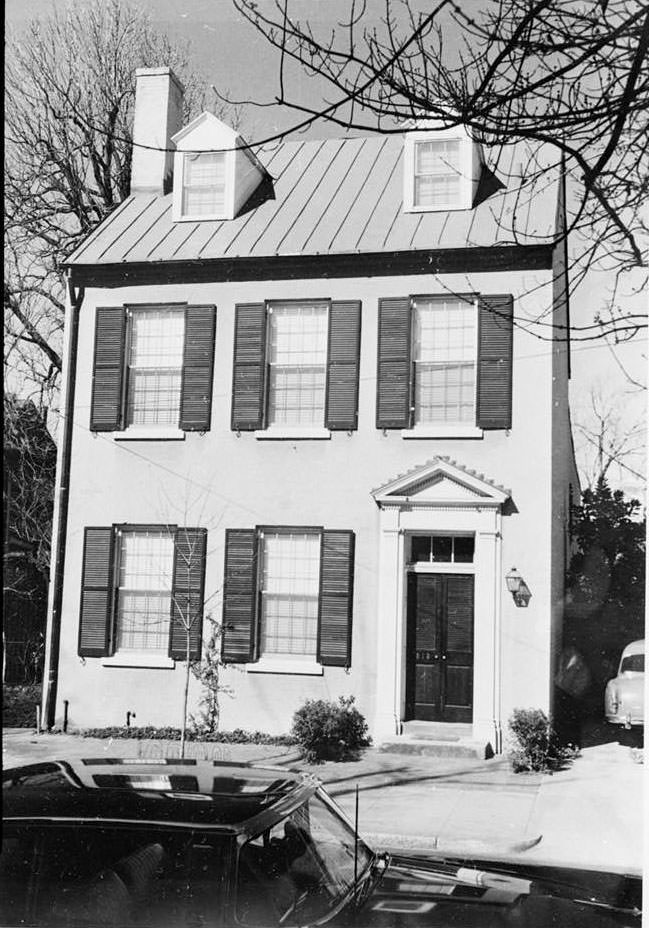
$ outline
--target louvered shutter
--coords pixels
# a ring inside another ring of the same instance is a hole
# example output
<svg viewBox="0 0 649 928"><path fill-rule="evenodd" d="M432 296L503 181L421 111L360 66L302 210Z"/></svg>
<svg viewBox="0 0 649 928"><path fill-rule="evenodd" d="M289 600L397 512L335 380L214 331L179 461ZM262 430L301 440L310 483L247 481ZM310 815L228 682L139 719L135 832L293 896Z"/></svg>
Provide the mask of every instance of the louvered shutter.
<svg viewBox="0 0 649 928"><path fill-rule="evenodd" d="M185 312L185 331L180 419L180 428L186 431L207 431L210 427L215 338L216 310L214 306L188 306Z"/></svg>
<svg viewBox="0 0 649 928"><path fill-rule="evenodd" d="M317 659L323 665L350 667L351 663L354 556L355 535L350 531L332 531L326 530L322 532Z"/></svg>
<svg viewBox="0 0 649 928"><path fill-rule="evenodd" d="M205 529L195 528L178 528L174 535L174 557L169 652L170 657L176 660L187 660L187 633L189 630L189 660L200 660L202 649L202 633L204 588L207 533Z"/></svg>
<svg viewBox="0 0 649 928"><path fill-rule="evenodd" d="M478 398L477 425L484 429L506 429L511 427L512 417L512 367L513 345L513 297L509 295L482 295L479 302Z"/></svg>
<svg viewBox="0 0 649 928"><path fill-rule="evenodd" d="M107 655L109 651L110 631L114 593L114 573L113 569L114 547L114 531L112 527L89 527L85 529L84 538L82 582L78 647L78 654L83 657L99 657Z"/></svg>
<svg viewBox="0 0 649 928"><path fill-rule="evenodd" d="M254 660L256 602L257 598L257 532L253 530L226 529L222 635L222 658L224 662L248 662Z"/></svg>
<svg viewBox="0 0 649 928"><path fill-rule="evenodd" d="M235 332L232 409L231 425L233 430L254 430L263 428L264 412L264 391L266 336L266 314L265 303L237 305L235 309Z"/></svg>
<svg viewBox="0 0 649 928"><path fill-rule="evenodd" d="M329 318L327 392L326 398L325 421L326 427L332 430L355 430L358 425L358 400L361 316L361 303L357 301L331 302Z"/></svg>
<svg viewBox="0 0 649 928"><path fill-rule="evenodd" d="M97 307L96 318L90 427L94 431L108 431L121 430L123 426L122 416L126 321L125 307Z"/></svg>
<svg viewBox="0 0 649 928"><path fill-rule="evenodd" d="M411 387L410 383L411 371L411 314L409 297L391 299L380 299L379 305L378 353L377 372L377 405L376 422L377 428L408 428L411 420Z"/></svg>

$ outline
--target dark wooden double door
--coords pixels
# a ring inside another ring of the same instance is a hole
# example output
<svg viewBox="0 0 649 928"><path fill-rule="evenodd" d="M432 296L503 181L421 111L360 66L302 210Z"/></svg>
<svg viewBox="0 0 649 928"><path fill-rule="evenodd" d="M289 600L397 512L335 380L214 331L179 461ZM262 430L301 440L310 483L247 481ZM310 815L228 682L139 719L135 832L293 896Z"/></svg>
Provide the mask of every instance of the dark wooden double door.
<svg viewBox="0 0 649 928"><path fill-rule="evenodd" d="M466 723L472 721L473 697L474 577L470 575L448 574L425 574L409 573L408 581L406 659L406 718L432 721Z"/></svg>

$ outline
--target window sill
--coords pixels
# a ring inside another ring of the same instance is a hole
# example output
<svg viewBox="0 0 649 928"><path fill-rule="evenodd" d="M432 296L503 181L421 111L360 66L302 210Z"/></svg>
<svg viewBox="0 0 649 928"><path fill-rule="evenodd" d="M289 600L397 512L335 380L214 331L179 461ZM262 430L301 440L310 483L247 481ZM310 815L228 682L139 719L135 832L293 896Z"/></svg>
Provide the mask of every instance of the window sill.
<svg viewBox="0 0 649 928"><path fill-rule="evenodd" d="M150 668L175 669L175 661L167 655L147 653L148 652L118 652L112 656L102 659L102 666L113 667L129 667Z"/></svg>
<svg viewBox="0 0 649 928"><path fill-rule="evenodd" d="M331 438L331 431L323 427L317 427L313 428L305 427L271 427L265 430L258 430L254 432L255 438L259 440L327 440Z"/></svg>
<svg viewBox="0 0 649 928"><path fill-rule="evenodd" d="M113 438L117 441L185 441L185 432L181 429L169 427L162 428L148 427L135 427L118 432L113 432Z"/></svg>
<svg viewBox="0 0 649 928"><path fill-rule="evenodd" d="M175 222L191 222L198 223L208 221L223 221L230 220L235 217L228 212L224 211L221 211L209 214L187 214L180 212L174 213L172 221Z"/></svg>
<svg viewBox="0 0 649 928"><path fill-rule="evenodd" d="M441 426L417 426L410 429L405 429L401 431L401 437L407 439L429 439L476 438L483 439L483 429L473 426Z"/></svg>
<svg viewBox="0 0 649 928"><path fill-rule="evenodd" d="M420 206L412 204L404 206L404 212L409 213L439 212L462 211L472 210L472 204L463 199L461 202L450 202L442 205L438 204L431 206Z"/></svg>
<svg viewBox="0 0 649 928"><path fill-rule="evenodd" d="M314 675L323 676L323 666L312 660L305 660L277 659L263 658L254 663L249 663L245 665L246 671L250 673L265 673L282 674L305 675Z"/></svg>

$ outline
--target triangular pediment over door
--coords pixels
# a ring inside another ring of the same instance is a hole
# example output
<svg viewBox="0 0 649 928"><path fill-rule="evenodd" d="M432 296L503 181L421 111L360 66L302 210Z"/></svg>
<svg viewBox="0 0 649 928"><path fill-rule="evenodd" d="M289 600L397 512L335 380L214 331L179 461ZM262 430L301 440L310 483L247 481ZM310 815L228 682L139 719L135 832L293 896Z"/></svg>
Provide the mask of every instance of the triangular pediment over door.
<svg viewBox="0 0 649 928"><path fill-rule="evenodd" d="M437 457L398 476L382 486L372 490L372 496L381 508L393 507L442 506L465 507L501 507L510 497L510 491L481 474L469 469L446 457Z"/></svg>

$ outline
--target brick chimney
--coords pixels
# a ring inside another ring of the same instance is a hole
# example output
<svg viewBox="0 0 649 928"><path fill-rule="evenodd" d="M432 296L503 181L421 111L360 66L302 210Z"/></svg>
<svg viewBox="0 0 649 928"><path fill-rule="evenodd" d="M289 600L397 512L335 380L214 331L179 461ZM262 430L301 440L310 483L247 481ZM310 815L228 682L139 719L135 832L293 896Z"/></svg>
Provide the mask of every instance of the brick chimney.
<svg viewBox="0 0 649 928"><path fill-rule="evenodd" d="M136 70L136 87L133 138L133 149L131 179L131 192L166 193L171 189L173 166L173 152L154 150L175 148L170 138L182 128L182 113L184 88L171 69L167 68L140 68Z"/></svg>

